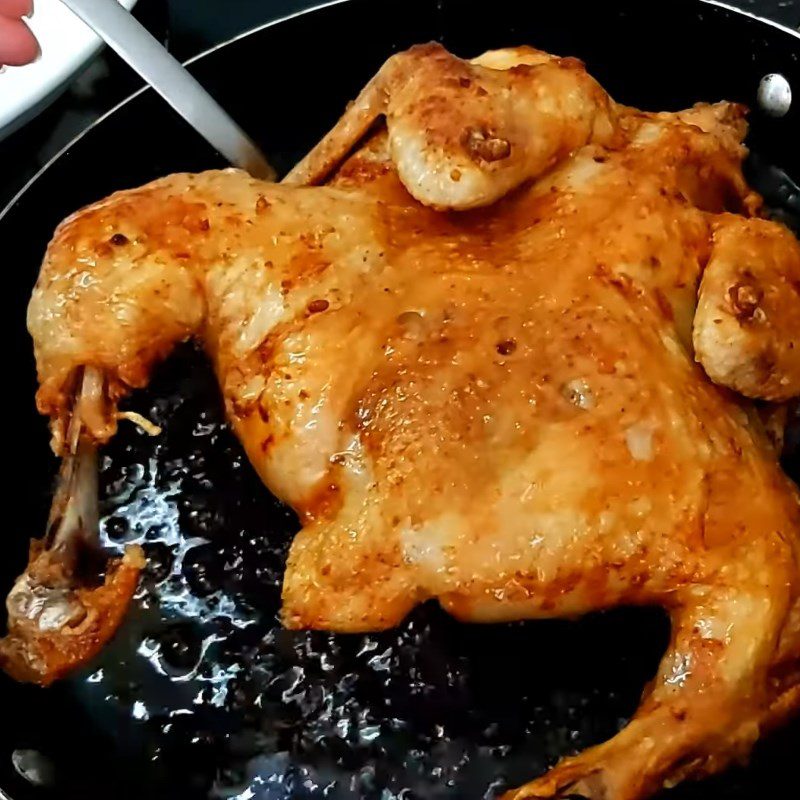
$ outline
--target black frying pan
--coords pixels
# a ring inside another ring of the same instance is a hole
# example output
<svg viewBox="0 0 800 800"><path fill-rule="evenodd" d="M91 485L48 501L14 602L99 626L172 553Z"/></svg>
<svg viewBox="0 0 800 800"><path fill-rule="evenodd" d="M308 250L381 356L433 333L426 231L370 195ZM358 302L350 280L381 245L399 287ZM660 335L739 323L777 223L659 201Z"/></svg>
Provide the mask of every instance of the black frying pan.
<svg viewBox="0 0 800 800"><path fill-rule="evenodd" d="M560 756L611 736L633 711L666 643L669 625L658 610L618 610L573 623L560 621L493 626L458 625L433 606L420 607L400 629L379 635L351 636L281 631L276 621L283 562L297 520L261 486L222 420L215 383L201 357L187 348L165 365L148 391L138 394L132 404L166 428L155 442L128 428L106 449L103 463L104 535L109 546L141 540L151 559L136 608L114 642L90 668L46 691L0 679L0 784L13 800L252 798L488 798L534 777ZM196 60L191 69L260 143L279 167L285 170L316 141L390 52L434 38L465 57L489 48L524 43L582 59L617 100L646 108L676 109L700 100L729 99L753 106L751 179L789 223L797 222L800 199L788 175L800 176L800 99L785 117L774 120L757 109L756 92L762 75L781 72L800 94L800 35L709 2L454 0L350 0L260 28ZM221 159L150 91L140 92L79 138L32 182L0 218L7 329L5 350L6 514L0 588L4 593L24 563L28 537L43 533L55 463L48 455L46 426L33 410L34 370L23 313L47 241L59 219L86 202L170 172L221 166ZM759 745L750 767L669 793L670 800L796 798L800 727L795 723Z"/></svg>

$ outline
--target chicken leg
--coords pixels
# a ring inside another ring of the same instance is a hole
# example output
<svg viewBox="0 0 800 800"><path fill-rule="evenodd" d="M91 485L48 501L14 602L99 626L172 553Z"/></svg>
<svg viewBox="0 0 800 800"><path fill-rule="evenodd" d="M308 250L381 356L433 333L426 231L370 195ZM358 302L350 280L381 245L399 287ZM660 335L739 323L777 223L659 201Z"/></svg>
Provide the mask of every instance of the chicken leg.
<svg viewBox="0 0 800 800"><path fill-rule="evenodd" d="M733 569L715 586L690 588L672 599L672 640L654 682L633 719L616 737L573 758L566 758L544 777L506 795L507 800L523 800L579 794L591 800L631 800L652 794L690 777L696 778L719 771L729 764L745 758L777 710L785 716L788 707L797 705L800 690L796 683L782 685L770 674L777 643L776 637L786 619L790 603L789 591L776 592L776 586L788 586L792 554L786 546L777 542L773 551L752 557L752 565ZM764 574L764 563L775 565ZM795 631L794 649L800 641Z"/></svg>
<svg viewBox="0 0 800 800"><path fill-rule="evenodd" d="M85 420L92 420L95 428L102 417L102 379L98 371L88 366L83 373L66 434L65 448L45 537L31 542L28 567L15 583L7 598L8 635L0 641L0 666L15 678L47 685L81 665L102 649L118 628L137 585L144 559L140 547L128 547L123 557L106 563L98 547L97 447L84 433Z"/></svg>

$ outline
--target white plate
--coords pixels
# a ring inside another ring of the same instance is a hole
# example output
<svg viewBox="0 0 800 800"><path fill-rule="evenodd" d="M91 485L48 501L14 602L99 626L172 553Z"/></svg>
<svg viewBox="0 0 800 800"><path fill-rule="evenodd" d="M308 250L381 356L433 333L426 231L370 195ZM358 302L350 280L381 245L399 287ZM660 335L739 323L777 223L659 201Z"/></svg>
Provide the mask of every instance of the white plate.
<svg viewBox="0 0 800 800"><path fill-rule="evenodd" d="M0 139L4 138L34 116L59 95L79 69L96 54L102 42L89 28L58 0L34 0L34 13L28 23L40 43L42 54L37 62L21 67L9 67L0 74ZM136 0L118 0L125 8L130 9L135 5Z"/></svg>

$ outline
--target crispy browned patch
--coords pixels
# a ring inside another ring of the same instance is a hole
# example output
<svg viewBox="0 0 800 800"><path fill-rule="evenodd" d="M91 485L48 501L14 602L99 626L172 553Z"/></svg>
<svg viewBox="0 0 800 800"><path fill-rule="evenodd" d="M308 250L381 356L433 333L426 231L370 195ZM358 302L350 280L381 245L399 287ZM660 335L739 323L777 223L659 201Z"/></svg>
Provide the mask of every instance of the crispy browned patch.
<svg viewBox="0 0 800 800"><path fill-rule="evenodd" d="M123 619L138 583L139 574L145 563L143 553L138 546L127 547L124 558L109 562L103 584L96 587L78 588L72 593L77 611L71 620L61 628L41 630L37 621L14 615L10 616L7 636L0 641L0 667L16 679L46 685L62 677L88 661L102 649L115 633ZM54 559L49 558L40 541L35 541L31 543L29 576L41 586L59 586L64 580L63 572Z"/></svg>
<svg viewBox="0 0 800 800"><path fill-rule="evenodd" d="M508 140L494 135L486 129L482 128L470 127L465 130L462 136L462 143L473 161L490 163L508 158L511 153L511 145Z"/></svg>
<svg viewBox="0 0 800 800"><path fill-rule="evenodd" d="M756 283L752 275L743 278L728 289L728 298L733 314L740 323L745 323L756 320L757 312L764 295L763 290Z"/></svg>

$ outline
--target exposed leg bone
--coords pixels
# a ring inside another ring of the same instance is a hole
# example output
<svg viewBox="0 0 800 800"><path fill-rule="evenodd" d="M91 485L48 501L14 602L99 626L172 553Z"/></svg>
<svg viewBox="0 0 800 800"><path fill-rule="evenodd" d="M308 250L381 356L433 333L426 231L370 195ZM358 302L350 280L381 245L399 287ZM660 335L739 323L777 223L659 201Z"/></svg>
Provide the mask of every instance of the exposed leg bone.
<svg viewBox="0 0 800 800"><path fill-rule="evenodd" d="M84 426L97 430L99 415L103 413L102 377L97 370L86 368L67 432L66 450L60 470L45 537L31 542L28 567L15 583L7 599L8 635L0 641L0 666L15 678L46 685L92 658L113 635L123 618L136 587L144 559L139 547L129 547L122 558L104 563L98 540L97 446L84 434Z"/></svg>

